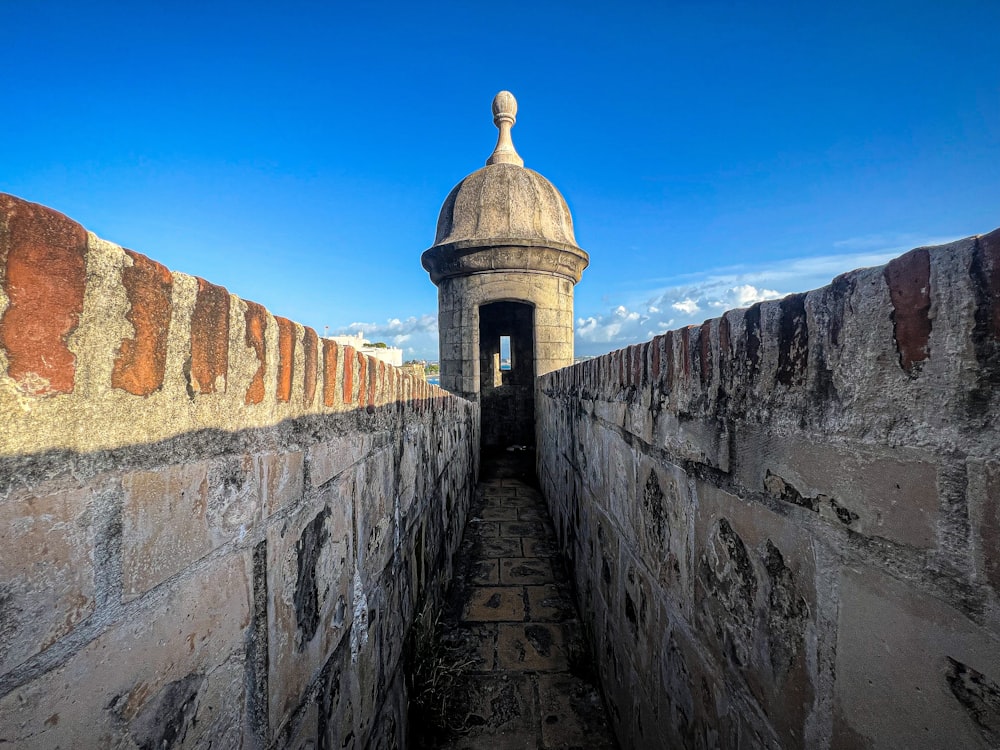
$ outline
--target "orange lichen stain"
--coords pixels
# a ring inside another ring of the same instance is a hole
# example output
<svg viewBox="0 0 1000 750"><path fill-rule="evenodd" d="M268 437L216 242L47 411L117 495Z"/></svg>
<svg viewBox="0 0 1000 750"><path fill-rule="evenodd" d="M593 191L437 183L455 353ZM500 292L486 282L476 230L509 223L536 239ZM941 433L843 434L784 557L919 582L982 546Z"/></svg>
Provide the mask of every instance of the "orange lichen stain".
<svg viewBox="0 0 1000 750"><path fill-rule="evenodd" d="M111 376L112 387L121 389L134 395L147 396L159 389L163 383L167 352L167 342L171 313L172 278L168 268L126 248L125 252L134 263L122 269L122 283L131 307L125 317L134 327L134 337L122 340Z"/></svg>
<svg viewBox="0 0 1000 750"><path fill-rule="evenodd" d="M266 344L265 333L267 322L267 312L262 305L252 302L247 302L247 308L245 312L245 342L254 352L259 365L252 378L245 397L245 404L258 404L263 401L265 393L265 386L264 377L266 369Z"/></svg>
<svg viewBox="0 0 1000 750"><path fill-rule="evenodd" d="M889 289L893 309L892 318L900 366L908 373L912 372L917 364L929 357L928 346L932 326L929 313L931 304L930 291L930 256L928 250L919 248L890 261L885 267L883 275Z"/></svg>
<svg viewBox="0 0 1000 750"><path fill-rule="evenodd" d="M353 402L353 363L355 350L350 346L344 346L344 353L343 393L343 402L346 404Z"/></svg>
<svg viewBox="0 0 1000 750"><path fill-rule="evenodd" d="M282 402L290 402L293 384L295 341L296 340L294 323L286 318L275 317L278 325L279 339L278 344L279 358L277 376L277 399Z"/></svg>
<svg viewBox="0 0 1000 750"><path fill-rule="evenodd" d="M190 371L188 377L190 390L194 393L210 394L216 392L221 378L221 391L225 392L228 373L229 315L229 295L226 289L197 278L198 288L191 323Z"/></svg>
<svg viewBox="0 0 1000 750"><path fill-rule="evenodd" d="M77 328L83 308L86 274L87 236L82 226L53 210L6 195L0 195L0 225L6 224L6 231L0 232L0 262L4 262L0 281L10 303L0 318L0 344L8 359L7 373L21 389L33 395L46 396L72 392L74 388L76 359L67 346L68 337Z"/></svg>

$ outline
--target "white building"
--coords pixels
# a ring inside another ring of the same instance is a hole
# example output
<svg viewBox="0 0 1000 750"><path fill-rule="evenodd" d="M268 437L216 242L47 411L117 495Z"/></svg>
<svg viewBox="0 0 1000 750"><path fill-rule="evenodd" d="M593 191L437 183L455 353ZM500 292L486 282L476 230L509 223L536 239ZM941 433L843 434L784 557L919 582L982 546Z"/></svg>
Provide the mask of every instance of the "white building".
<svg viewBox="0 0 1000 750"><path fill-rule="evenodd" d="M345 345L396 367L400 367L403 362L403 349L395 347L376 347L369 344L361 333L357 335L338 335L326 337L340 345Z"/></svg>

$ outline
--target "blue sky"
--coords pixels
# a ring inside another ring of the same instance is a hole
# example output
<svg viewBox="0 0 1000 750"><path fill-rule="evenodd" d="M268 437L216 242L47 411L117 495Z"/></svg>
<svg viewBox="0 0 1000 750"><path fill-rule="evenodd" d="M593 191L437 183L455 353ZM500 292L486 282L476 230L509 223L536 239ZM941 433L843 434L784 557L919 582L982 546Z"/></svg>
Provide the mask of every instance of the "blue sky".
<svg viewBox="0 0 1000 750"><path fill-rule="evenodd" d="M591 265L576 289L577 354L598 354L760 299L813 288L851 267L877 264L911 247L988 231L1000 225L1000 13L999 2L668 2L615 5L605 2L456 3L58 2L0 0L0 190L56 208L101 236L148 255L173 269L201 276L320 331L343 332L360 323L369 337L401 345L409 356L436 358L436 290L418 262L432 241L439 207L454 184L485 163L496 139L489 104L499 89L511 89L520 104L513 140L526 165L544 174L563 192L573 212L578 243L591 254Z"/></svg>

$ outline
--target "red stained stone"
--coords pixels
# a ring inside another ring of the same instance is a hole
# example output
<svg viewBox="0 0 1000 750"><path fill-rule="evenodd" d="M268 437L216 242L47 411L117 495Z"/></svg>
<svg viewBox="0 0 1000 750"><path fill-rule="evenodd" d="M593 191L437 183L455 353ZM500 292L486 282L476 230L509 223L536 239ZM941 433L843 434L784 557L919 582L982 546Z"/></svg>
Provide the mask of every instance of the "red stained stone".
<svg viewBox="0 0 1000 750"><path fill-rule="evenodd" d="M382 361L370 360L368 366L368 389L367 406L369 412L373 411L376 404L376 387L378 376L378 371L377 367L382 367Z"/></svg>
<svg viewBox="0 0 1000 750"><path fill-rule="evenodd" d="M652 341L652 364L651 362L652 377L654 381L659 382L660 378L661 354L663 343L663 336L657 336Z"/></svg>
<svg viewBox="0 0 1000 750"><path fill-rule="evenodd" d="M130 306L125 318L134 326L134 338L122 340L111 376L112 387L124 390L134 395L147 396L160 388L164 377L171 310L172 277L168 269L143 255L126 249L126 253L133 261L133 265L122 269L122 281Z"/></svg>
<svg viewBox="0 0 1000 750"><path fill-rule="evenodd" d="M229 295L226 289L198 278L198 289L191 321L191 354L189 378L189 386L193 392L207 394L216 392L216 382L219 377L223 378L222 392L225 392L228 372L229 316Z"/></svg>
<svg viewBox="0 0 1000 750"><path fill-rule="evenodd" d="M722 316L719 321L720 360L724 361L732 355L731 342L731 333L729 320L726 316Z"/></svg>
<svg viewBox="0 0 1000 750"><path fill-rule="evenodd" d="M793 294L785 297L779 304L780 313L778 335L778 363L776 373L776 381L789 386L802 385L805 381L805 376L808 365L808 349L809 337L807 317L805 306L806 294Z"/></svg>
<svg viewBox="0 0 1000 750"><path fill-rule="evenodd" d="M989 319L993 334L995 339L1000 340L1000 228L990 233L980 236L977 240L982 259L984 280L986 287L987 297L990 301Z"/></svg>
<svg viewBox="0 0 1000 750"><path fill-rule="evenodd" d="M304 373L304 403L306 407L311 407L315 398L317 382L318 347L318 337L314 329L306 327L303 342L305 372Z"/></svg>
<svg viewBox="0 0 1000 750"><path fill-rule="evenodd" d="M353 383L354 357L355 351L353 347L345 345L344 350L343 397L343 403L348 404L353 402Z"/></svg>
<svg viewBox="0 0 1000 750"><path fill-rule="evenodd" d="M247 302L247 308L245 312L245 340L247 345L253 349L259 364L246 393L245 404L258 404L263 401L265 392L266 351L265 332L268 317L267 312L262 305L252 302Z"/></svg>
<svg viewBox="0 0 1000 750"><path fill-rule="evenodd" d="M891 261L886 265L883 274L890 291L890 297L893 308L892 318L900 365L908 373L913 371L915 364L928 358L928 343L931 330L930 310L930 257L927 249L919 248Z"/></svg>
<svg viewBox="0 0 1000 750"><path fill-rule="evenodd" d="M87 234L83 227L53 210L0 193L0 259L3 287L10 302L0 319L0 345L6 353L8 361L7 373L22 389L35 395L46 396L72 392L74 388L76 359L67 346L68 337L77 327L83 307L86 273Z"/></svg>
<svg viewBox="0 0 1000 750"><path fill-rule="evenodd" d="M277 376L277 399L281 402L290 402L293 384L295 346L296 340L294 323L286 318L276 317L278 327L279 339L278 344L279 358Z"/></svg>
<svg viewBox="0 0 1000 750"><path fill-rule="evenodd" d="M664 355L666 359L666 369L665 376L666 386L668 391L672 390L675 372L674 363L674 331L669 331L665 334L664 341Z"/></svg>
<svg viewBox="0 0 1000 750"><path fill-rule="evenodd" d="M700 348L699 352L700 360L700 380L702 385L706 385L710 382L712 374L711 343L711 321L705 321L700 328Z"/></svg>
<svg viewBox="0 0 1000 750"><path fill-rule="evenodd" d="M692 325L681 329L681 355L683 363L684 374L685 378L690 377L690 357L689 353L690 347L690 336Z"/></svg>
<svg viewBox="0 0 1000 750"><path fill-rule="evenodd" d="M336 379L338 359L338 347L336 343L332 341L323 339L323 402L325 407L333 407L335 404L336 393L335 392L337 382Z"/></svg>

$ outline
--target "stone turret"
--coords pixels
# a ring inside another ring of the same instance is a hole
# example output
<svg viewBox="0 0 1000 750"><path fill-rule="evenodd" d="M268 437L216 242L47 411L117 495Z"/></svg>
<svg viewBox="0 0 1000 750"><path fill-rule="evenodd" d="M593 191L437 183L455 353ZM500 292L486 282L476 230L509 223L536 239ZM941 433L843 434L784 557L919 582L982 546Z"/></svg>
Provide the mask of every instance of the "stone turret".
<svg viewBox="0 0 1000 750"><path fill-rule="evenodd" d="M543 176L525 167L512 142L511 130L516 121L517 104L512 94L503 90L493 100L493 120L500 131L495 149L484 167L464 178L449 194L440 212L434 246L423 253L422 264L439 290L439 316L441 387L481 403L484 446L534 443L534 378L573 363L573 290L590 258L576 243L570 211L560 192ZM509 338L509 364L501 358L501 338Z"/></svg>

